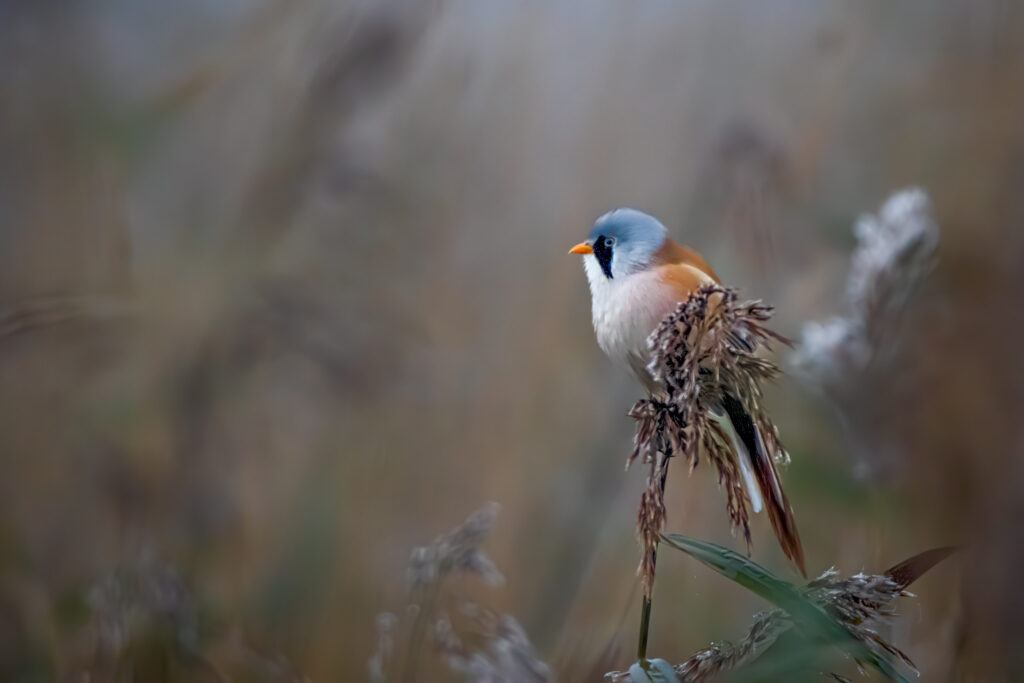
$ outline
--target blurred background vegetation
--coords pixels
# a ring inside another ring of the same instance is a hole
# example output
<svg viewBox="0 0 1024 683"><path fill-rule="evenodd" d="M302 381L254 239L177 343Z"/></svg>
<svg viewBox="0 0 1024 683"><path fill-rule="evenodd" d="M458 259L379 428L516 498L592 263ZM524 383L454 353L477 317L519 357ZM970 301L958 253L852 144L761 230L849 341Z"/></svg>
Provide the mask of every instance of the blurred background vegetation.
<svg viewBox="0 0 1024 683"><path fill-rule="evenodd" d="M1024 322L1024 5L1013 1L733 2L221 0L50 2L6 0L0 8L0 680L208 680L211 667L237 680L365 680L378 613L405 605L408 554L490 499L503 506L488 549L508 580L479 598L517 618L559 680L576 680L618 642L627 667L636 632L634 511L645 475L622 470L634 427L624 413L638 396L632 381L603 357L592 337L587 286L579 262L565 253L604 210L628 204L660 216L676 238L702 251L726 282L778 306L777 331L797 338L803 323L840 310L855 218L907 184L928 190L941 232L939 267L905 312L908 342L896 370L865 388L861 416L853 423L789 375L768 399L794 463L783 474L807 550L809 569L880 570L930 546L966 543L960 558L924 577L889 636L918 663L924 680L998 681L1024 678L1024 537L1024 374L1020 353ZM763 603L692 562L667 554L660 566L650 651L675 662L712 639L735 638ZM713 472L669 478L669 530L734 546ZM786 565L763 515L754 521L755 559L785 575Z"/></svg>

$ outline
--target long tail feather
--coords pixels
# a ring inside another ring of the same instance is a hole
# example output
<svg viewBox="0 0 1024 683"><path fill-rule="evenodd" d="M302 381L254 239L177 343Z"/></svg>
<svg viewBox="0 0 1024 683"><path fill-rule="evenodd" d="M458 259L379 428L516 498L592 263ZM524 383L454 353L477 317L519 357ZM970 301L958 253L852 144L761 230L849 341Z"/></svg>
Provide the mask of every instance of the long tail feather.
<svg viewBox="0 0 1024 683"><path fill-rule="evenodd" d="M725 412L718 413L712 412L711 417L716 421L728 438L738 457L740 470L744 485L747 492L753 513L758 514L763 510L763 501L760 486L754 472L752 460L747 448L736 432L731 420Z"/></svg>
<svg viewBox="0 0 1024 683"><path fill-rule="evenodd" d="M750 456L750 461L774 530L783 551L805 578L807 576L803 549L790 504L783 490L774 462L773 454L767 452L752 419L739 400L727 393L722 400L722 406L728 415L736 432Z"/></svg>

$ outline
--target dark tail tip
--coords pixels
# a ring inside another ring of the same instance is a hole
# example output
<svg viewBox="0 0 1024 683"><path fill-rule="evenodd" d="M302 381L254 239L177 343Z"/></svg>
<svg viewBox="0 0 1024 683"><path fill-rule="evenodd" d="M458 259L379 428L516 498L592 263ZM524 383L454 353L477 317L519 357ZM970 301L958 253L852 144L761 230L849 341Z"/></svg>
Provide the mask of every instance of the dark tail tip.
<svg viewBox="0 0 1024 683"><path fill-rule="evenodd" d="M771 523L783 551L800 572L803 577L807 577L804 553L792 510L781 484L774 462L773 454L766 453L762 441L757 435L755 423L739 399L726 393L722 399L722 405L750 456L756 479L767 509Z"/></svg>

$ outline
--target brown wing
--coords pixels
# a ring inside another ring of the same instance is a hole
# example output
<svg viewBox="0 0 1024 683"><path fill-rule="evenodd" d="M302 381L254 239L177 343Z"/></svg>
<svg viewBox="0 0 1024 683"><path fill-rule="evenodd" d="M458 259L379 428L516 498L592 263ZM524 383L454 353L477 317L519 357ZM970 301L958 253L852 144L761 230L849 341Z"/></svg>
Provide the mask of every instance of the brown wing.
<svg viewBox="0 0 1024 683"><path fill-rule="evenodd" d="M674 263L657 266L656 271L661 281L673 291L676 303L683 301L702 286L716 282L707 272L695 265L689 264Z"/></svg>
<svg viewBox="0 0 1024 683"><path fill-rule="evenodd" d="M716 283L721 284L719 277L699 254L691 249L676 242L670 238L666 238L665 242L654 255L653 264L657 266L672 265L685 265L695 267L711 278Z"/></svg>
<svg viewBox="0 0 1024 683"><path fill-rule="evenodd" d="M686 264L678 263L658 266L656 270L660 279L674 295L671 301L671 306L666 308L663 315L668 315L680 302L684 301L694 292L704 286L716 284L718 282L711 273L694 264ZM708 305L714 307L720 305L721 299L717 296L713 296Z"/></svg>

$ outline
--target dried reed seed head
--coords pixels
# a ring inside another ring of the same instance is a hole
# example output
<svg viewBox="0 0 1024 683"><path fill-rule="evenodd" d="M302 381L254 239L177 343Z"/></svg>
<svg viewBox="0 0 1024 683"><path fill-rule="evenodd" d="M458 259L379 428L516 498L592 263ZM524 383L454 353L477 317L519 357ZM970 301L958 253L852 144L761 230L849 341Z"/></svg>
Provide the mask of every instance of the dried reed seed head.
<svg viewBox="0 0 1024 683"><path fill-rule="evenodd" d="M725 672L736 669L753 660L770 647L781 635L792 627L792 620L783 610L773 610L768 612L757 614L742 641L735 645L727 642L710 644L709 647L694 654L687 660L674 668L679 679L685 683L698 683L713 679Z"/></svg>
<svg viewBox="0 0 1024 683"><path fill-rule="evenodd" d="M470 515L462 524L448 532L437 537L430 545L416 548L412 551L407 572L407 580L413 589L420 589L438 582L451 573L459 573L476 575L489 585L496 586L504 583L504 578L493 562L480 547L485 540L496 519L500 506L493 502L485 505Z"/></svg>
<svg viewBox="0 0 1024 683"><path fill-rule="evenodd" d="M552 680L549 668L537 655L526 633L515 619L508 615L502 615L497 635L491 640L490 649L494 658L508 675L505 679L511 683L522 681L524 683L548 683Z"/></svg>
<svg viewBox="0 0 1024 683"><path fill-rule="evenodd" d="M484 640L484 650L469 652L455 633L450 621L443 615L435 625L435 643L451 670L462 674L465 680L474 683L548 683L552 680L549 668L538 656L526 633L513 617L503 614L499 615L474 604L473 616Z"/></svg>
<svg viewBox="0 0 1024 683"><path fill-rule="evenodd" d="M436 620L434 625L433 638L434 645L439 654L446 658L449 657L464 657L464 650L462 642L456 633L452 624L449 618L446 614L441 614Z"/></svg>
<svg viewBox="0 0 1024 683"><path fill-rule="evenodd" d="M198 639L199 620L197 603L175 567L160 561L151 552L144 552L136 561L120 566L100 577L87 591L86 602L90 610L96 646L99 651L116 657L134 641L154 629L172 633L182 642L191 643Z"/></svg>
<svg viewBox="0 0 1024 683"><path fill-rule="evenodd" d="M846 291L852 304L864 310L874 308L877 302L872 301L882 289L887 291L887 304L900 305L902 296L909 292L907 285L918 279L931 268L938 242L938 229L931 215L930 204L927 194L918 187L894 193L883 205L877 216L866 215L860 218L853 229L859 245L851 258L851 270Z"/></svg>
<svg viewBox="0 0 1024 683"><path fill-rule="evenodd" d="M646 597L651 598L655 576L656 554L661 532L664 528L667 517L664 501L664 476L667 472L667 458L659 454L658 465L652 465L652 471L648 481L648 485L642 495L638 514L637 531L642 547L641 562L637 570Z"/></svg>
<svg viewBox="0 0 1024 683"><path fill-rule="evenodd" d="M818 603L844 626L850 634L859 640L869 649L874 652L881 650L899 658L912 668L917 668L907 655L886 641L871 626L893 615L891 606L896 597L911 595L890 576L883 574L870 574L859 573L844 580L837 579L838 573L833 567L808 584L805 595L813 601Z"/></svg>
<svg viewBox="0 0 1024 683"><path fill-rule="evenodd" d="M498 614L472 601L459 603L459 611L471 621L476 632L465 641L459 636L447 614L441 613L435 618L431 609L410 604L408 618L415 622L429 618L431 639L435 650L453 672L460 674L462 679L474 683L549 683L551 676L548 667L539 659L526 634L515 619L508 615ZM489 503L470 515L461 525L437 537L430 545L413 549L408 574L413 590L434 587L450 574L474 574L493 586L503 581L502 575L480 547L491 530L499 509L497 503ZM385 634L382 629L378 652L370 661L371 679L377 672L383 672L384 654L393 647L393 642L384 640ZM394 630L394 623L388 620L388 634Z"/></svg>
<svg viewBox="0 0 1024 683"><path fill-rule="evenodd" d="M939 240L938 228L931 214L930 200L922 189L914 188L895 193L885 202L877 216L862 216L853 229L859 244L851 257L851 267L847 282L847 305L850 311L847 315L805 325L793 361L794 366L809 383L825 392L836 392L843 381L852 380L880 355L889 355L897 345L891 334L896 318L917 286L933 268ZM884 346L879 343L883 338L888 341Z"/></svg>
<svg viewBox="0 0 1024 683"><path fill-rule="evenodd" d="M900 467L904 460L891 444L879 442L879 435L892 426L887 416L897 413L901 382L915 366L906 362L917 342L904 314L913 295L934 267L939 239L939 230L932 216L929 198L920 188L895 192L883 205L877 215L860 217L854 229L857 240L847 281L845 312L829 319L805 323L792 363L796 375L812 389L829 400L838 410L849 427L843 431L852 442L860 475L889 472Z"/></svg>
<svg viewBox="0 0 1024 683"><path fill-rule="evenodd" d="M669 405L653 399L647 399L636 402L629 414L638 420L633 452L627 462L627 466L639 456L650 468L647 486L642 495L637 518L637 532L642 548L642 556L637 572L640 577L645 596L649 598L652 593L655 574L656 552L660 537L666 521L666 513L664 501L664 490L669 458L673 453L681 451L681 426Z"/></svg>
<svg viewBox="0 0 1024 683"><path fill-rule="evenodd" d="M804 593L807 598L824 608L856 638L873 652L880 650L897 657L911 667L917 669L907 655L883 639L871 627L874 623L892 616L892 604L897 597L911 595L888 575L859 573L846 579L839 579L837 570L832 568L807 584ZM673 668L682 683L703 683L749 663L765 652L780 636L794 625L790 616L781 608L756 615L744 638L737 644L727 643L712 643ZM617 683L633 683L627 672L609 672L606 677Z"/></svg>
<svg viewBox="0 0 1024 683"><path fill-rule="evenodd" d="M734 394L747 409L765 418L761 410L762 382L776 378L780 372L776 364L755 354L762 348L769 348L772 340L789 342L762 325L771 317L772 309L758 302L738 303L735 291L710 284L695 292L672 313L663 320L648 340L652 358L647 370L668 390L667 403L678 407L684 424L689 424L694 414L704 412L713 407L724 391ZM766 432L775 433L774 425L765 419Z"/></svg>
<svg viewBox="0 0 1024 683"><path fill-rule="evenodd" d="M821 604L831 613L842 621L850 623L859 623L882 619L891 616L890 606L896 597L912 595L889 576L883 575L859 573L845 580L838 580L836 569L832 568L808 584L808 595Z"/></svg>
<svg viewBox="0 0 1024 683"><path fill-rule="evenodd" d="M627 466L638 458L649 464L658 452L685 459L691 471L698 463L702 453L717 467L720 484L727 493L727 507L733 531L741 530L749 550L751 539L749 525L749 496L743 485L736 452L729 438L709 416L717 410L723 395L728 394L740 401L751 416L756 430L767 450L781 459L787 458L778 438L778 431L762 406L762 383L777 377L780 371L775 362L756 356L760 349L769 347L771 340L789 342L763 326L772 316L772 308L755 301L740 303L734 290L709 284L695 292L660 323L647 341L652 356L647 370L666 388L666 397L638 401L628 413L638 421L634 444ZM663 518L653 514L656 508L645 492L638 518L638 530L646 548L652 520L663 524ZM639 570L642 577L646 577L649 568L645 558Z"/></svg>

